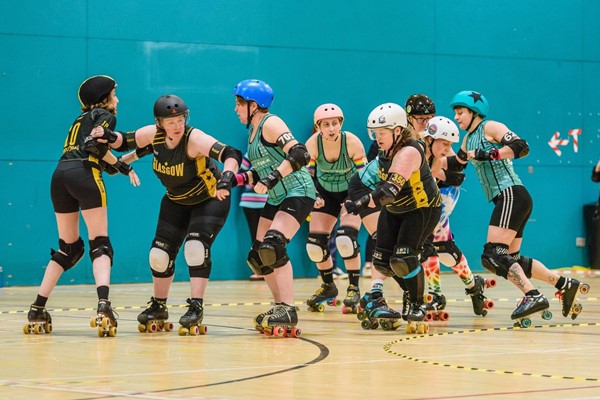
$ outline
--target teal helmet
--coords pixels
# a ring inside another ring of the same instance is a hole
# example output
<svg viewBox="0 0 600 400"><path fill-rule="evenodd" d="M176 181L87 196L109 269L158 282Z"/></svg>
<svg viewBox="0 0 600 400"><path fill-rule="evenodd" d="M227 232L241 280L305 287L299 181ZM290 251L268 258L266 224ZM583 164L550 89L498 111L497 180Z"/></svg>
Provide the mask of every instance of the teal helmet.
<svg viewBox="0 0 600 400"><path fill-rule="evenodd" d="M487 100L483 95L478 92L469 90L467 91L462 91L456 94L453 98L450 104L451 108L460 107L465 107L473 111L478 114L483 118L487 116L489 112L489 104Z"/></svg>
<svg viewBox="0 0 600 400"><path fill-rule="evenodd" d="M255 101L259 107L267 109L271 106L274 99L274 94L273 90L269 84L263 81L255 79L248 79L240 82L234 87L233 94L241 97L247 101Z"/></svg>

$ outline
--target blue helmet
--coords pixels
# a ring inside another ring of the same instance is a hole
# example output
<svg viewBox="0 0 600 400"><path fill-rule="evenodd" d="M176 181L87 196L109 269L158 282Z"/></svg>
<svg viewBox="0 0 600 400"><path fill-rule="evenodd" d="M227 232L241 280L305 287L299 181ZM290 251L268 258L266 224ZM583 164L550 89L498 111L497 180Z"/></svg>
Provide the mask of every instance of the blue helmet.
<svg viewBox="0 0 600 400"><path fill-rule="evenodd" d="M269 108L273 102L274 96L273 89L265 82L255 79L248 79L240 82L234 87L233 94L241 97L247 101L254 101L262 108Z"/></svg>
<svg viewBox="0 0 600 400"><path fill-rule="evenodd" d="M483 118L487 116L489 112L489 104L487 100L483 95L478 92L468 90L470 91L462 91L456 94L453 98L450 104L451 108L460 107L464 107L468 108L478 114Z"/></svg>

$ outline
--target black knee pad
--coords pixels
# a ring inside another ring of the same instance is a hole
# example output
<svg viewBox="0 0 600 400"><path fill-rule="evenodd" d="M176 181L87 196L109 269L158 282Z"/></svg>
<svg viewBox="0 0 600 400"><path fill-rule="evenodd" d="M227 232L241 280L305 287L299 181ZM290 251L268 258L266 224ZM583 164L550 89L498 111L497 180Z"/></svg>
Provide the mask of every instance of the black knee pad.
<svg viewBox="0 0 600 400"><path fill-rule="evenodd" d="M382 248L376 247L373 252L372 262L375 269L379 272L385 276L389 277L393 277L394 273L391 268L389 261L392 254L392 251Z"/></svg>
<svg viewBox="0 0 600 400"><path fill-rule="evenodd" d="M179 246L173 246L169 243L158 238L155 238L150 251L149 260L152 276L158 278L169 278L174 275L175 263L175 259L179 250Z"/></svg>
<svg viewBox="0 0 600 400"><path fill-rule="evenodd" d="M508 245L500 243L486 243L484 246L484 251L481 256L481 260L483 267L499 276L507 279L509 269L516 261L508 254Z"/></svg>
<svg viewBox="0 0 600 400"><path fill-rule="evenodd" d="M89 253L92 262L103 255L107 255L110 260L110 264L112 267L114 252L110 241L107 236L99 236L89 241L90 248Z"/></svg>
<svg viewBox="0 0 600 400"><path fill-rule="evenodd" d="M261 241L254 241L250 251L247 257L247 263L250 268L255 274L260 275L267 275L271 274L274 270L271 266L265 266L262 262L261 258L260 258L258 250L262 243Z"/></svg>
<svg viewBox="0 0 600 400"><path fill-rule="evenodd" d="M453 267L459 263L463 255L462 251L458 248L453 240L448 241L442 241L433 243L439 256L441 262L445 265L449 267Z"/></svg>
<svg viewBox="0 0 600 400"><path fill-rule="evenodd" d="M310 232L307 237L306 250L310 260L316 263L325 262L330 256L329 243L330 235L325 233L314 233Z"/></svg>
<svg viewBox="0 0 600 400"><path fill-rule="evenodd" d="M56 251L52 248L50 252L51 255L51 259L57 263L66 271L73 267L80 261L84 254L84 243L80 236L77 241L68 245L63 239L59 239L59 251Z"/></svg>
<svg viewBox="0 0 600 400"><path fill-rule="evenodd" d="M423 250L421 254L422 261L426 261L429 257L436 256L438 255L436 251L436 249L433 243L428 240L424 243L423 248Z"/></svg>
<svg viewBox="0 0 600 400"><path fill-rule="evenodd" d="M359 254L360 250L360 246L357 240L358 238L359 231L353 227L347 226L341 226L336 232L336 237L335 239L338 252L342 259L346 260L355 258Z"/></svg>
<svg viewBox="0 0 600 400"><path fill-rule="evenodd" d="M395 246L389 262L390 266L396 276L403 277L407 276L418 267L420 266L419 258L417 254L414 250L407 246Z"/></svg>
<svg viewBox="0 0 600 400"><path fill-rule="evenodd" d="M515 253L511 253L510 256L520 265L524 272L527 278L531 278L532 276L532 267L533 259L523 256L520 255L520 251Z"/></svg>
<svg viewBox="0 0 600 400"><path fill-rule="evenodd" d="M288 241L282 233L276 230L268 230L266 233L262 243L258 249L259 256L263 264L274 269L284 266L289 260L289 258L286 249L286 245Z"/></svg>

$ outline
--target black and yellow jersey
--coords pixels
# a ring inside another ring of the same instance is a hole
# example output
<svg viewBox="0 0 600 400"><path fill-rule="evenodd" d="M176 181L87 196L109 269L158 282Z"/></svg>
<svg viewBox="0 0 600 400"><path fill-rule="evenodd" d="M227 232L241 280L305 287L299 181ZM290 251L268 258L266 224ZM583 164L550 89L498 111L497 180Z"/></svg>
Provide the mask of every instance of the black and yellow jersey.
<svg viewBox="0 0 600 400"><path fill-rule="evenodd" d="M102 126L111 130L114 130L116 126L116 117L107 110L100 108L94 108L93 110L85 112L78 116L71 126L63 146L62 156L59 161L72 160L85 160L90 159L90 161L98 162L97 158L84 150L84 145L86 137L88 137L95 126Z"/></svg>
<svg viewBox="0 0 600 400"><path fill-rule="evenodd" d="M186 126L182 139L176 147L171 149L166 146L166 133L162 131L157 132L153 141L154 156L152 167L155 173L167 191L168 198L179 204L186 205L197 204L215 196L217 180L221 177L221 172L214 160L208 157L201 156L197 158L190 158L187 151L187 147L193 127Z"/></svg>

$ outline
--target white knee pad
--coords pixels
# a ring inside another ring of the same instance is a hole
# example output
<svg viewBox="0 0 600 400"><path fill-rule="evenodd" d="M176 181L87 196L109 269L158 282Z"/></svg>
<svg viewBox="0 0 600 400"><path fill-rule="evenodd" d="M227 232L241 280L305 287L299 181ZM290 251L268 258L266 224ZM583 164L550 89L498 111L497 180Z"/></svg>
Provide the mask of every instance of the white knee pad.
<svg viewBox="0 0 600 400"><path fill-rule="evenodd" d="M345 236L337 236L335 239L337 249L339 254L343 259L352 258L357 255L357 248L356 243L351 237L343 235Z"/></svg>
<svg viewBox="0 0 600 400"><path fill-rule="evenodd" d="M166 272L170 264L170 259L169 254L160 248L152 247L149 254L149 261L151 269L159 273L163 273Z"/></svg>
<svg viewBox="0 0 600 400"><path fill-rule="evenodd" d="M201 266L204 264L206 255L206 250L204 245L202 241L196 240L187 240L184 246L184 256L188 266Z"/></svg>
<svg viewBox="0 0 600 400"><path fill-rule="evenodd" d="M311 243L307 243L306 246L306 250L310 260L313 262L318 263L325 261L328 257L329 256L328 251L326 251L320 246L316 244Z"/></svg>

